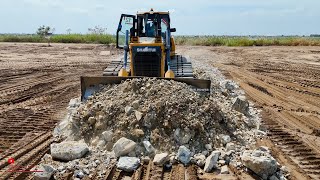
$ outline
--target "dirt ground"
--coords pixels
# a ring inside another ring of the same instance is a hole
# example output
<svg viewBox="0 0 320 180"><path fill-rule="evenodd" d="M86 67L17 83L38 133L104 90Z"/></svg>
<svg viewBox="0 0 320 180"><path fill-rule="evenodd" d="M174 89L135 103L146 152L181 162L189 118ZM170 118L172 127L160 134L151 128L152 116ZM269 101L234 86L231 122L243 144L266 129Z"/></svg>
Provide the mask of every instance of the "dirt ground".
<svg viewBox="0 0 320 180"><path fill-rule="evenodd" d="M277 160L287 166L292 171L290 179L316 179L320 177L320 47L241 47L237 48L231 47L196 47L178 46L179 53L188 55L194 60L202 63L206 66L218 67L227 77L237 82L256 106L262 108L263 121L261 126L269 131L268 137L260 141L260 144L272 146L272 151ZM80 95L80 84L79 75L100 75L110 60L118 56L119 52L112 47L103 45L55 44L48 48L45 44L26 44L0 43L0 174L5 170L7 157L16 157L18 162L26 165L35 164L39 161L39 155L47 151L50 138L47 133L62 116L69 100ZM238 178L244 179L249 178L244 174L238 174ZM22 178L21 174L7 175ZM33 139L42 139L35 143ZM29 151L41 146L35 151Z"/></svg>

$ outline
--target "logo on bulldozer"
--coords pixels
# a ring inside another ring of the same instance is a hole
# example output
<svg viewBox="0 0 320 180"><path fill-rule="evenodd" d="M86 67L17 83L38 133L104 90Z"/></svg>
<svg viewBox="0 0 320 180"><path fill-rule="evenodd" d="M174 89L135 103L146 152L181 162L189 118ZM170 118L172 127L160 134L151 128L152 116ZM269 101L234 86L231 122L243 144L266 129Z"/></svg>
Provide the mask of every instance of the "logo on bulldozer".
<svg viewBox="0 0 320 180"><path fill-rule="evenodd" d="M145 47L143 48L137 48L137 52L156 52L156 48Z"/></svg>

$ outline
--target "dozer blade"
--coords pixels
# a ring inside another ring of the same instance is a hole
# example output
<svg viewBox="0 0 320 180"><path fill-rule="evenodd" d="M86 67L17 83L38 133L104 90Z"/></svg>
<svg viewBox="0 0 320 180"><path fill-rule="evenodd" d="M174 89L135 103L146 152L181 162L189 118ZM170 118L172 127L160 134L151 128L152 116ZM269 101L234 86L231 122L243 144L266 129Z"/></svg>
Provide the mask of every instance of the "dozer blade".
<svg viewBox="0 0 320 180"><path fill-rule="evenodd" d="M129 77L109 76L104 76L86 77L82 76L80 77L81 83L81 101L85 100L95 92L99 89L99 85L114 84L119 84L123 81L127 79L140 78L146 78L144 77ZM211 81L209 80L198 79L190 78L155 78L158 79L172 80L185 83L194 87L196 91L210 92Z"/></svg>

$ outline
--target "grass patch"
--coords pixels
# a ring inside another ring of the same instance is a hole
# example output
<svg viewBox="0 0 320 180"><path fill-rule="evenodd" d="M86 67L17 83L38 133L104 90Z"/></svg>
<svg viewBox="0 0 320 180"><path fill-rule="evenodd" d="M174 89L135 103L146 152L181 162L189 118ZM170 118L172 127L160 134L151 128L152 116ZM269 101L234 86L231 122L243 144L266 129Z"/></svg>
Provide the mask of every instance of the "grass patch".
<svg viewBox="0 0 320 180"><path fill-rule="evenodd" d="M187 45L200 46L198 45L207 46L320 46L320 38L314 37L264 37L260 38L240 37L227 37L223 36L219 37L215 36L200 36L196 37L186 36L177 36L175 39L177 45Z"/></svg>
<svg viewBox="0 0 320 180"><path fill-rule="evenodd" d="M87 43L102 44L106 44L115 43L115 38L113 35L103 34L67 34L65 35L53 35L50 40L53 43ZM48 40L37 35L0 35L0 42L31 42L42 43L46 43Z"/></svg>

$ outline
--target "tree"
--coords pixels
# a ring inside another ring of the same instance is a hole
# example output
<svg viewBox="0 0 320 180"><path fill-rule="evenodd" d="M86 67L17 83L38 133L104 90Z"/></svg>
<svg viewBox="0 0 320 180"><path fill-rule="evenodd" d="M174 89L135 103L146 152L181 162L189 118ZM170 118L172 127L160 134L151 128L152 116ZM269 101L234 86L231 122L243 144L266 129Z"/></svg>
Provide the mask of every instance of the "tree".
<svg viewBox="0 0 320 180"><path fill-rule="evenodd" d="M49 47L50 45L50 40L51 36L55 30L55 28L51 28L50 26L46 26L42 25L44 26L40 26L37 31L36 34L40 36L42 38L43 38L47 39L48 45Z"/></svg>
<svg viewBox="0 0 320 180"><path fill-rule="evenodd" d="M92 34L106 34L107 28L105 28L98 26L93 27L95 28L88 28L89 33Z"/></svg>
<svg viewBox="0 0 320 180"><path fill-rule="evenodd" d="M65 31L67 31L67 34L71 34L71 30L72 32L71 28L69 28Z"/></svg>

